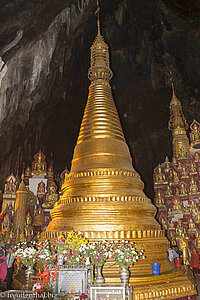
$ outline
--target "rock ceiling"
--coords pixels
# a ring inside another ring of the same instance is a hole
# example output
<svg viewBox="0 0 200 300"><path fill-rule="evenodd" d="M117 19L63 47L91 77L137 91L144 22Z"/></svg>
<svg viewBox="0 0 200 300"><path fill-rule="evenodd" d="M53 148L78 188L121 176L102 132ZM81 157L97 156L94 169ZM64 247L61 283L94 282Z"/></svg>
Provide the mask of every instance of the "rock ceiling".
<svg viewBox="0 0 200 300"><path fill-rule="evenodd" d="M5 176L22 169L24 161L26 166L31 164L33 155L41 148L46 154L49 160L54 160L55 172L60 172L67 166L70 170L70 164L87 96L89 82L87 75L90 58L90 47L96 34L96 24L94 12L96 8L96 0L44 0L16 0L10 1L2 0L0 6L0 162L0 182L2 188ZM169 70L173 71L177 96L181 99L185 115L190 124L195 117L200 122L200 20L200 1L160 0L155 1L137 0L101 0L101 22L102 32L110 48L110 59L114 77L111 82L114 97L119 113L123 129L132 154L134 167L141 175L145 183L145 190L148 196L153 197L152 179L153 169L158 163L163 161L166 155L172 156L171 135L167 127L171 94L169 75Z"/></svg>

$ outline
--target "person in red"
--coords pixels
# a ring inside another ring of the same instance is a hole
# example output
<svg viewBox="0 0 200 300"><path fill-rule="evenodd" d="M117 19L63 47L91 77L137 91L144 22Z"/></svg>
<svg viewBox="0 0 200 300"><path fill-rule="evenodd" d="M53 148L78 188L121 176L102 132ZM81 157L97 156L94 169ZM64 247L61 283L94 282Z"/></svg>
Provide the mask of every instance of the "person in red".
<svg viewBox="0 0 200 300"><path fill-rule="evenodd" d="M195 245L192 249L190 262L190 266L193 268L196 273L199 273L200 263L200 257L198 249Z"/></svg>
<svg viewBox="0 0 200 300"><path fill-rule="evenodd" d="M0 278L1 282L4 282L6 278L7 274L7 264L6 260L7 260L5 253L5 250L2 248L0 248Z"/></svg>

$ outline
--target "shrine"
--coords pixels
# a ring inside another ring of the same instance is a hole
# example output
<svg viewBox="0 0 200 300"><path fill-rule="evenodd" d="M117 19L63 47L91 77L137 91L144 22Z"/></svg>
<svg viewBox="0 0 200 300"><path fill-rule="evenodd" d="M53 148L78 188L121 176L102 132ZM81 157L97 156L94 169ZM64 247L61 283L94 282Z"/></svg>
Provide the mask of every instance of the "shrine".
<svg viewBox="0 0 200 300"><path fill-rule="evenodd" d="M173 144L173 157L171 163L168 158L154 170L154 183L155 197L154 202L158 210L156 217L162 227L166 232L167 236L170 241L181 249L184 240L185 249L183 252L183 260L184 264L189 265L189 259L191 256L191 265L193 262L192 253L200 250L199 238L200 228L200 188L199 184L200 178L200 162L199 158L200 150L200 125L195 119L190 126L190 142L187 136L186 130L188 129L188 125L182 110L181 101L176 97L173 84L172 85L173 93L171 102L170 103L170 114L169 129L172 130Z"/></svg>

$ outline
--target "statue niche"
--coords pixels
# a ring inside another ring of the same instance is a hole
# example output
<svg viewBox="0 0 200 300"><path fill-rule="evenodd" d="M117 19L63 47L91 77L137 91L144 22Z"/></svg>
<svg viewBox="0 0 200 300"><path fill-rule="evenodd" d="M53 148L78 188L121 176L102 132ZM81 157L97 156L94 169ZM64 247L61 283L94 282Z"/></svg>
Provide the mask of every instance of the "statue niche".
<svg viewBox="0 0 200 300"><path fill-rule="evenodd" d="M12 173L6 180L6 182L4 192L6 194L15 194L16 192L16 178Z"/></svg>
<svg viewBox="0 0 200 300"><path fill-rule="evenodd" d="M195 119L192 124L190 126L191 131L190 135L191 145L190 143L191 148L198 149L200 148L200 125Z"/></svg>
<svg viewBox="0 0 200 300"><path fill-rule="evenodd" d="M32 164L32 171L31 175L36 176L46 176L47 172L47 164L45 160L46 156L41 152L41 150L36 154L34 156L34 160Z"/></svg>

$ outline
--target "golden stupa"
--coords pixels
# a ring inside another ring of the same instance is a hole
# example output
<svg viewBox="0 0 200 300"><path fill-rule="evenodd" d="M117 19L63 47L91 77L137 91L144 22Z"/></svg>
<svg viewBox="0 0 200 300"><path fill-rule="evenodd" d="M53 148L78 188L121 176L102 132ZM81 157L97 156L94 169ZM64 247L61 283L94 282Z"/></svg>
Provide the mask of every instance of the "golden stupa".
<svg viewBox="0 0 200 300"><path fill-rule="evenodd" d="M52 243L61 234L65 235L72 230L79 232L91 241L108 240L127 240L134 241L137 249L144 249L146 258L138 262L131 269L130 284L134 285L134 299L172 299L183 296L196 294L195 285L188 279L189 273L186 268L176 272L173 265L168 262L166 251L169 247L169 242L155 219L156 209L152 204L151 200L147 198L143 191L144 186L138 173L134 170L129 150L124 137L116 108L113 99L109 80L113 77L109 65L109 49L100 32L100 27L98 21L98 32L91 49L91 66L88 73L91 83L87 102L71 166L71 172L66 175L62 190L62 196L51 211L52 220L41 236L41 240L49 239ZM106 282L120 282L117 265L108 268L104 267L103 273ZM151 262L161 262L161 276L152 276Z"/></svg>
<svg viewBox="0 0 200 300"><path fill-rule="evenodd" d="M172 99L170 103L170 113L169 128L172 132L173 140L173 155L174 157L187 158L189 157L189 142L186 131L188 127L187 121L183 113L182 108L181 102L177 97L175 93L173 79L172 81L172 89L173 93L172 95Z"/></svg>

